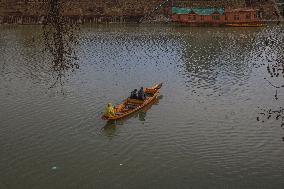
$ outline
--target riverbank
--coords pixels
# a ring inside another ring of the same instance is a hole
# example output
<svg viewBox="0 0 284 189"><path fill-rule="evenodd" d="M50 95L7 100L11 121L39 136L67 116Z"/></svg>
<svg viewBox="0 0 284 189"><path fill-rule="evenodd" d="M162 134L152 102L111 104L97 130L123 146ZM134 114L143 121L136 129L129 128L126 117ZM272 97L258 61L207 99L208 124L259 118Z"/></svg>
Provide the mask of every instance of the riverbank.
<svg viewBox="0 0 284 189"><path fill-rule="evenodd" d="M69 23L86 24L90 23L97 24L109 24L113 23L120 24L128 24L139 23L139 22L143 16L118 16L114 17L106 16L108 17L96 16L92 17L88 16L84 17L73 16L71 17L66 17L66 19ZM44 17L43 16L39 17L35 16L6 16L4 17L0 17L0 25L12 24L13 25L42 25L44 21ZM158 15L150 19L145 19L142 23L152 24L156 24L158 23L163 24L167 24L171 23L171 19L167 16L163 15ZM264 20L263 22L268 24L283 23L284 21L282 20Z"/></svg>
<svg viewBox="0 0 284 189"><path fill-rule="evenodd" d="M244 0L230 1L220 0L215 2L177 0L165 1L157 0L143 1L131 0L111 2L106 2L98 0L92 1L83 0L85 1L69 2L63 2L61 11L61 14L67 18L71 22L82 24L83 23L136 23L142 20L145 22L164 23L168 23L171 12L171 7L222 7L231 9L248 7L256 9L260 11L261 18L265 20L281 20L281 16L279 10L278 10L274 0L270 0L263 2L256 2L248 5ZM0 24L42 24L44 20L44 16L47 15L48 6L46 2L39 2L35 1L29 2L18 0L12 2L7 0L0 1Z"/></svg>

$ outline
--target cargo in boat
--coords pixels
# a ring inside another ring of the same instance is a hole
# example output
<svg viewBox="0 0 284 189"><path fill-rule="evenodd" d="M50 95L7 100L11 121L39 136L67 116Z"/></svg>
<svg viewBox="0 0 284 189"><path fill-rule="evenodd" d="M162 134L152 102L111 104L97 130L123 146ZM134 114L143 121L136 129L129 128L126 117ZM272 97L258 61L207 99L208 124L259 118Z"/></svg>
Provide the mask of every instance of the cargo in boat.
<svg viewBox="0 0 284 189"><path fill-rule="evenodd" d="M114 107L115 116L107 117L103 115L102 118L102 119L107 120L116 120L121 119L143 108L148 105L152 102L157 98L161 87L162 87L162 83L158 84L157 84L149 88L145 88L144 91L146 95L146 99L145 100L126 98L122 103Z"/></svg>

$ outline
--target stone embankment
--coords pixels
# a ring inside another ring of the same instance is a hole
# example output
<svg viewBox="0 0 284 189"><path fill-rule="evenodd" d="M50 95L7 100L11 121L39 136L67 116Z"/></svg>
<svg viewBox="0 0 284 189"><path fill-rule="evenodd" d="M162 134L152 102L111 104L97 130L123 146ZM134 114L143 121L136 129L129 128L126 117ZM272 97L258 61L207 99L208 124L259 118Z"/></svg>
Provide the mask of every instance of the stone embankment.
<svg viewBox="0 0 284 189"><path fill-rule="evenodd" d="M62 14L72 21L80 23L105 23L109 22L120 23L146 21L153 20L157 22L168 22L171 8L172 6L185 7L214 7L237 8L242 8L248 6L247 0L168 0L163 6L159 6L166 0L149 0L145 1L139 0L61 0L63 6ZM50 0L0 0L0 24L8 23L27 24L40 24L42 23L47 12L47 2ZM251 0L249 5L261 10L265 19L270 20L274 20L278 18L276 7L272 0ZM145 17L146 15L148 19L141 19Z"/></svg>

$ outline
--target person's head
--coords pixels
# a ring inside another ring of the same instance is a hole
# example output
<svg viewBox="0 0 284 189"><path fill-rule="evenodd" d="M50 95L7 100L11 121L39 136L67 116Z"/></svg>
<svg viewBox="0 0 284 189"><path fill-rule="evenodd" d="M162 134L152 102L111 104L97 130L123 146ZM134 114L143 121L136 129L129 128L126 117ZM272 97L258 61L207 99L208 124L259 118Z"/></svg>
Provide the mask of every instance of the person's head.
<svg viewBox="0 0 284 189"><path fill-rule="evenodd" d="M110 107L113 105L110 103L109 102L107 106Z"/></svg>
<svg viewBox="0 0 284 189"><path fill-rule="evenodd" d="M143 87L141 87L140 90L143 90Z"/></svg>
<svg viewBox="0 0 284 189"><path fill-rule="evenodd" d="M134 89L134 92L138 91L136 90L138 89Z"/></svg>

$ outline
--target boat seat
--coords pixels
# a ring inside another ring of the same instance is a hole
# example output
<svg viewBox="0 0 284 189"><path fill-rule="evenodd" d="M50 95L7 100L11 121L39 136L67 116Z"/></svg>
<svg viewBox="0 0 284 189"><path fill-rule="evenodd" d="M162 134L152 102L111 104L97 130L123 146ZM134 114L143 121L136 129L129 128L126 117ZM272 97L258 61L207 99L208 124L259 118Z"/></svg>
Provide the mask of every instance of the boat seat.
<svg viewBox="0 0 284 189"><path fill-rule="evenodd" d="M132 99L128 98L127 101L127 103L134 104L143 104L144 101L139 99Z"/></svg>
<svg viewBox="0 0 284 189"><path fill-rule="evenodd" d="M125 109L134 109L138 106L131 104L127 104L129 105L126 105Z"/></svg>
<svg viewBox="0 0 284 189"><path fill-rule="evenodd" d="M146 94L146 99L148 97L152 97L154 95L149 93L144 93Z"/></svg>
<svg viewBox="0 0 284 189"><path fill-rule="evenodd" d="M153 94L157 92L157 89L150 88L146 88L145 91L146 94Z"/></svg>

